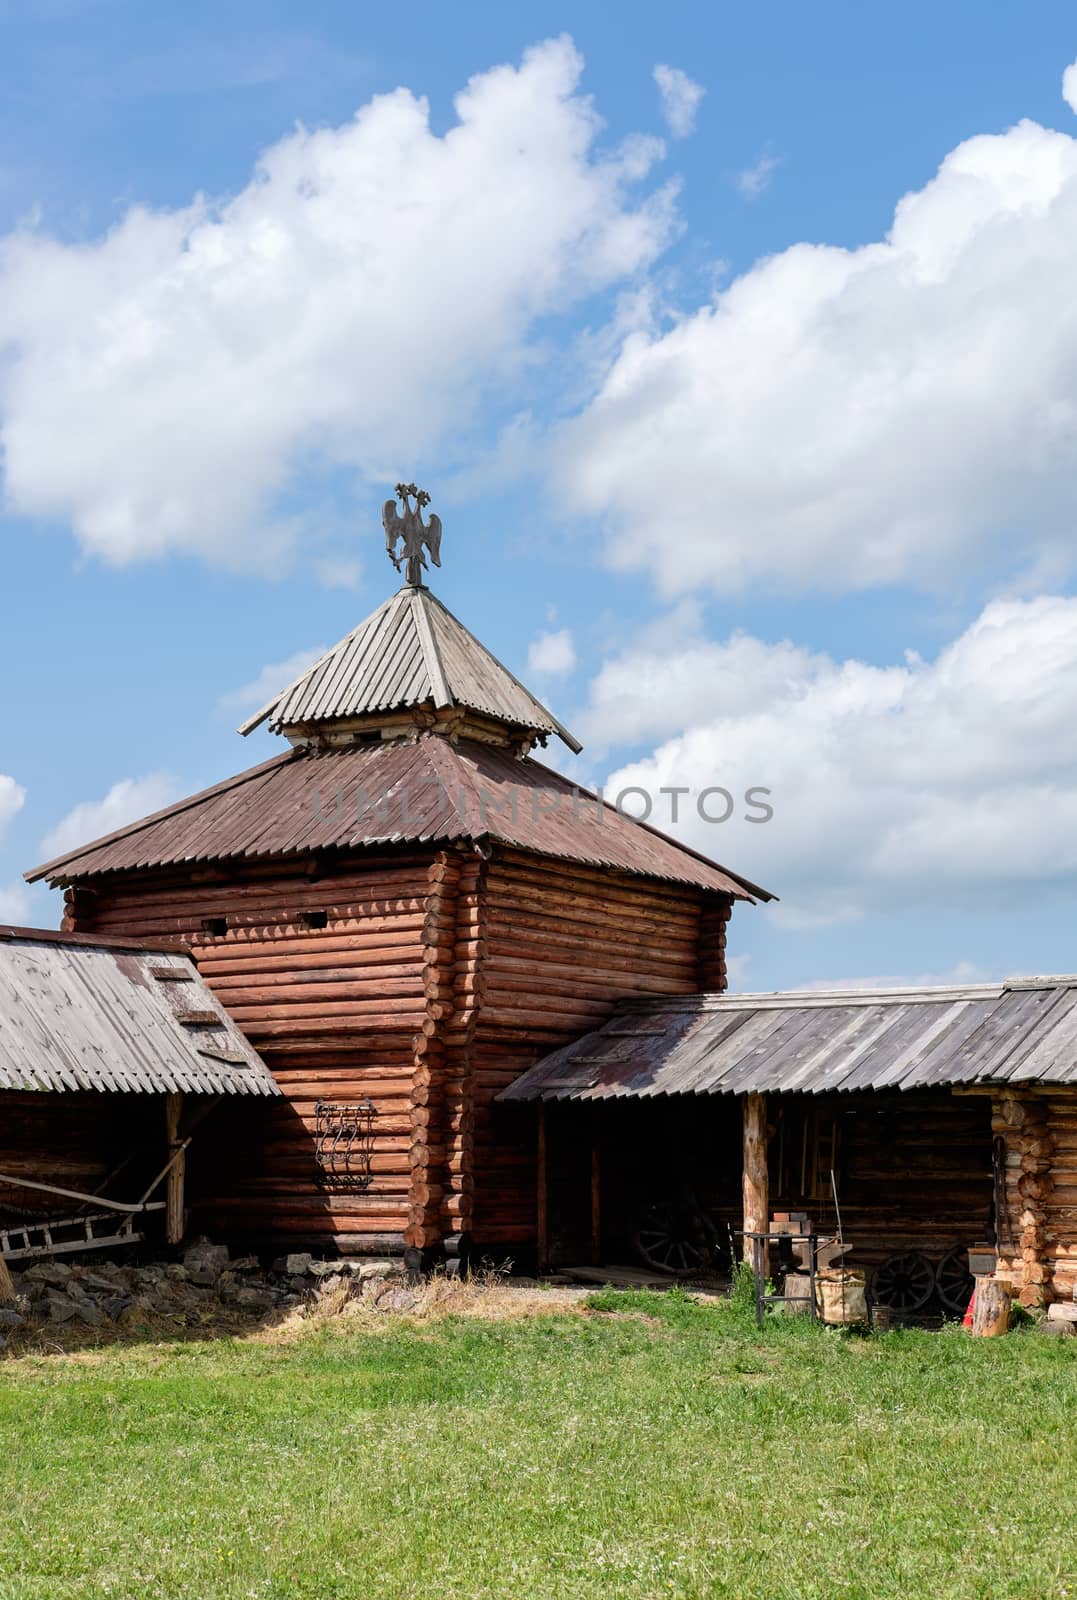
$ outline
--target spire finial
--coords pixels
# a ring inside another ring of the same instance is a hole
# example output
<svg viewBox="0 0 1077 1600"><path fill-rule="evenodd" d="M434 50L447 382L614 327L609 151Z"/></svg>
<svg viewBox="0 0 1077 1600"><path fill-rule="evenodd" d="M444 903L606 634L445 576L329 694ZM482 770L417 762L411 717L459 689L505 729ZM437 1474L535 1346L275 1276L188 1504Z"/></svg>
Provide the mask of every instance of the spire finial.
<svg viewBox="0 0 1077 1600"><path fill-rule="evenodd" d="M422 572L427 566L423 551L428 551L433 565L440 567L441 520L436 514L431 514L428 523L423 522L422 511L430 503L430 495L412 483L397 483L396 496L403 504L403 513L398 512L395 498L387 500L383 508L383 525L385 529L387 553L399 573L404 566L406 582L414 587L422 586Z"/></svg>

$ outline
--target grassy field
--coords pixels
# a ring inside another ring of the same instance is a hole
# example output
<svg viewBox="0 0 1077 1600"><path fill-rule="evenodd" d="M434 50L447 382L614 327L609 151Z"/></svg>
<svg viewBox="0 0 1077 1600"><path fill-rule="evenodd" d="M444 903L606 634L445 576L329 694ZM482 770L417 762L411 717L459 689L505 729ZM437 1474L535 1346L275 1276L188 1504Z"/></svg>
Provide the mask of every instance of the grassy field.
<svg viewBox="0 0 1077 1600"><path fill-rule="evenodd" d="M122 1347L0 1362L0 1597L4 1600L341 1597L718 1597L825 1600L859 1597L1059 1597L1077 1594L1077 1344L1028 1333L974 1343L956 1331L857 1338L789 1322L756 1333L731 1306L605 1291L580 1311L513 1321L468 1319L317 1330L297 1338Z"/></svg>

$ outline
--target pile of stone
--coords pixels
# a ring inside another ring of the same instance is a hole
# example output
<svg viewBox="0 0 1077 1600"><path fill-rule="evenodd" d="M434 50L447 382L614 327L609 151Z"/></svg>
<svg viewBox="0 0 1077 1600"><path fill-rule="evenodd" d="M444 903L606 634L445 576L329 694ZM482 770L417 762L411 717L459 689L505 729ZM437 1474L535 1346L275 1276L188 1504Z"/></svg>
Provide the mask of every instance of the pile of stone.
<svg viewBox="0 0 1077 1600"><path fill-rule="evenodd" d="M339 1310L355 1300L384 1312L414 1310L420 1299L405 1283L402 1264L394 1260L319 1260L309 1253L294 1253L279 1258L266 1268L257 1256L231 1257L227 1247L201 1239L187 1249L180 1261L133 1264L97 1259L74 1262L60 1257L33 1262L21 1270L12 1263L11 1275L15 1291L15 1304L0 1305L0 1347L14 1330L70 1324L77 1329L151 1329L163 1322L180 1326L233 1325L299 1309Z"/></svg>

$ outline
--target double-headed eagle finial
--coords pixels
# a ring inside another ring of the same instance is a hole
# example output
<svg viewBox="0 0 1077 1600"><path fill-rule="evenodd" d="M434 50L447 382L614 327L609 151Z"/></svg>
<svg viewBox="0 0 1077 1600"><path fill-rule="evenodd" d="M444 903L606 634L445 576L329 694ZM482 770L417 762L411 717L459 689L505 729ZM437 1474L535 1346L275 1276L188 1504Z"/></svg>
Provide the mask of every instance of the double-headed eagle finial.
<svg viewBox="0 0 1077 1600"><path fill-rule="evenodd" d="M388 499L383 506L383 525L385 529L387 551L398 572L404 567L407 584L422 586L422 572L427 565L423 552L425 547L434 566L440 566L441 521L436 514L431 514L428 523L423 522L422 511L430 502L429 494L412 483L397 483L395 496L403 503L403 511L398 513L396 499Z"/></svg>

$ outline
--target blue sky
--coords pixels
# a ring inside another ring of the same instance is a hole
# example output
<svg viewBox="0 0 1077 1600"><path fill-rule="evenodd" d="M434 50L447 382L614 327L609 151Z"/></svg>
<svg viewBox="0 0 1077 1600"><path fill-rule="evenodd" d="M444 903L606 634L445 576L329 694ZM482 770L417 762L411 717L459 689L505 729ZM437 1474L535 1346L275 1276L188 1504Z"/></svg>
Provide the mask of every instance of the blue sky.
<svg viewBox="0 0 1077 1600"><path fill-rule="evenodd" d="M687 822L687 839L782 895L778 909L740 911L732 938L737 986L1071 969L1077 862L1077 615L1073 567L1077 464L1077 319L1070 308L1077 229L1077 163L1072 8L777 6L410 7L407 14L319 5L55 4L0 5L0 423L4 468L3 745L0 751L0 916L55 924L59 897L17 886L50 842L72 843L271 754L271 737L234 735L264 672L336 640L393 589L377 516L387 486L403 474L429 486L446 527L438 594L586 740L578 775L608 786L770 788L775 817L765 826Z"/></svg>

